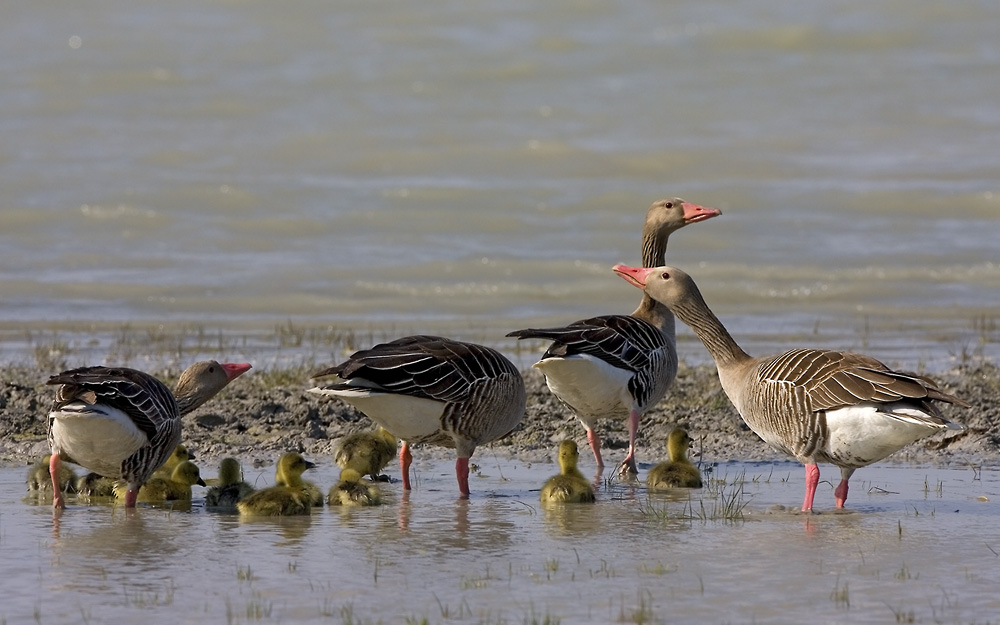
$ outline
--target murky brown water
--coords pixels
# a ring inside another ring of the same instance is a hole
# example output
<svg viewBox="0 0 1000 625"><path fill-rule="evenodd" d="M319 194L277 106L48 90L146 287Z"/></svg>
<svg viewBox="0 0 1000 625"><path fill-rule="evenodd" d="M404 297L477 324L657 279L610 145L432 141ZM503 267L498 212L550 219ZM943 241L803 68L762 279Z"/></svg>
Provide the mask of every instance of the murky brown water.
<svg viewBox="0 0 1000 625"><path fill-rule="evenodd" d="M544 509L537 504L538 488L556 467L494 459L487 453L478 458L481 468L470 501L458 500L452 462L418 458L415 490L406 496L398 483L384 486L386 506L354 510L320 509L309 517L246 522L237 516L207 512L197 499L190 512L142 507L132 517L107 505L71 505L54 526L51 509L24 501L24 468L0 469L0 573L4 595L0 615L7 623L267 623L272 622L427 623L971 623L996 622L1000 609L1000 533L996 501L1000 501L1000 477L996 472L887 465L862 469L855 477L847 514L832 514L832 488L824 481L817 499L821 513L806 517L775 508L801 502L803 470L796 464L720 464L712 472L727 484L689 493L648 494L644 488L617 484L602 488L597 505ZM745 505L746 520L733 522L719 518L729 500ZM337 470L326 462L310 477L325 488L332 484ZM272 468L246 472L269 484Z"/></svg>

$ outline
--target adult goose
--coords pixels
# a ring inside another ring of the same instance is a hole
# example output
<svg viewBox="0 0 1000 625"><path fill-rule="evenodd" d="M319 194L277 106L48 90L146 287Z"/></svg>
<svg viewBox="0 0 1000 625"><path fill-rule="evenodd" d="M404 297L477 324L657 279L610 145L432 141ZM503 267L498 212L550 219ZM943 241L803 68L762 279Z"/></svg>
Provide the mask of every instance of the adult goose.
<svg viewBox="0 0 1000 625"><path fill-rule="evenodd" d="M46 384L59 385L54 407L49 415L50 473L58 476L62 460L82 466L98 474L127 481L126 507L134 507L140 487L166 460L181 440L181 416L197 408L214 396L230 382L251 368L249 363L235 364L205 361L196 363L183 372L173 392L155 377L135 369L98 366L69 370L51 377ZM54 482L53 507L65 508L58 483Z"/></svg>
<svg viewBox="0 0 1000 625"><path fill-rule="evenodd" d="M354 353L347 361L315 374L313 378L336 376L336 382L310 389L312 393L337 397L352 405L402 441L399 455L404 490L410 490L409 469L412 459L410 444L428 443L456 449L456 474L461 496L469 497L469 460L477 446L497 440L509 434L521 423L525 410L526 395L522 377L514 365L496 350L480 345L435 336L417 335L402 338Z"/></svg>
<svg viewBox="0 0 1000 625"><path fill-rule="evenodd" d="M681 270L672 267L638 268L616 265L614 271L647 294L670 307L676 316L696 333L714 359L724 391L750 429L772 446L805 464L806 488L802 511L811 511L819 477L818 462L829 462L841 469L841 480L835 491L835 507L843 509L848 493L848 481L855 470L886 457L909 444L944 429L961 430L965 428L944 418L934 401L969 407L964 401L941 390L930 378L893 370L872 357L855 353L821 349L794 349L779 355L753 358L744 352L708 307L693 280Z"/></svg>
<svg viewBox="0 0 1000 625"><path fill-rule="evenodd" d="M618 470L622 474L636 474L635 445L640 417L664 396L676 377L678 363L676 351L674 318L669 309L644 294L638 308L629 315L609 315L580 320L564 327L517 330L506 335L520 339L532 338L549 340L553 343L533 367L543 372L548 387L561 401L570 407L582 423L599 470L604 467L601 451L601 439L595 428L599 418L626 419L629 438L628 451ZM663 266L669 235L682 227L720 215L721 211L672 198L656 201L648 210L643 228L642 245L642 262L645 267Z"/></svg>

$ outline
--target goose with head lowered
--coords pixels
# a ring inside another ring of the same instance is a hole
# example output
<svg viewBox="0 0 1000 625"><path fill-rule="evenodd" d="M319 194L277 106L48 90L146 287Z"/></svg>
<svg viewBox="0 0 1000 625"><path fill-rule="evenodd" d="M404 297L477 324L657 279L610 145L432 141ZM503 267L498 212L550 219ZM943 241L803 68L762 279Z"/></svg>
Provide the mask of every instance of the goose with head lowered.
<svg viewBox="0 0 1000 625"><path fill-rule="evenodd" d="M469 460L477 446L506 437L519 425L525 412L526 394L522 377L514 365L499 352L489 347L435 336L417 335L402 338L357 352L343 363L315 374L313 378L336 376L335 382L310 389L312 393L337 397L359 410L402 441L399 454L404 489L410 490L409 468L412 461L411 444L427 443L456 449L456 475L461 496L469 497Z"/></svg>
<svg viewBox="0 0 1000 625"><path fill-rule="evenodd" d="M59 386L54 406L49 415L49 440L52 454L50 473L58 476L62 459L79 465L102 476L124 480L127 484L126 507L135 507L139 489L158 467L163 465L181 440L181 417L209 400L233 380L251 368L250 364L221 364L215 361L197 362L183 372L173 392L155 377L135 369L98 366L72 369L51 377L46 384ZM54 483L53 507L60 509L66 507L58 484Z"/></svg>
<svg viewBox="0 0 1000 625"><path fill-rule="evenodd" d="M534 367L543 372L548 387L562 402L571 408L583 425L599 470L604 467L601 451L601 439L595 428L600 418L618 418L626 421L629 439L628 451L618 470L622 474L636 475L635 446L640 417L663 398L676 377L678 362L676 351L674 317L667 307L644 295L635 311L628 315L609 315L580 320L564 327L517 330L506 335L520 339L532 338L549 340L553 342ZM645 267L664 265L669 235L684 226L720 215L721 211L673 198L657 201L648 209L642 235L642 262Z"/></svg>
<svg viewBox="0 0 1000 625"><path fill-rule="evenodd" d="M894 371L874 358L856 353L823 349L793 349L777 356L751 357L742 350L706 304L694 281L685 272L672 267L636 268L616 264L614 271L650 296L667 305L682 322L691 327L715 360L722 388L748 426L768 444L804 463L806 488L802 511L811 511L819 478L818 462L827 462L841 468L841 480L834 493L836 508L843 508L848 494L848 481L855 470L884 458L907 445L942 430L961 430L965 427L945 419L935 402L968 407L964 401L941 390L934 381L916 374Z"/></svg>

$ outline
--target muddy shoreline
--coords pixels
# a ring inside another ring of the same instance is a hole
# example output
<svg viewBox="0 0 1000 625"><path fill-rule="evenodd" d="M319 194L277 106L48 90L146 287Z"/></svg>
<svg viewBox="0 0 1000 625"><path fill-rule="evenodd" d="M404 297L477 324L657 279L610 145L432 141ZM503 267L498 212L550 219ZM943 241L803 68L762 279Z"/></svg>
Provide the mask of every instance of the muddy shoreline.
<svg viewBox="0 0 1000 625"><path fill-rule="evenodd" d="M373 426L368 418L341 402L307 394L309 371L304 368L275 371L255 370L237 380L213 400L184 419L184 442L193 449L204 467L229 454L248 464L271 464L284 451L297 450L320 462L330 461L341 437ZM722 391L714 366L682 366L676 382L666 398L643 418L640 426L637 457L641 466L664 458L666 436L675 425L687 428L694 438L692 458L703 462L788 460L764 443L746 427ZM971 409L943 406L945 416L967 426L965 432L940 434L898 451L887 461L920 464L996 466L1000 463L1000 368L991 363L967 364L933 375L945 388L971 404ZM6 466L30 463L48 452L45 418L54 390L43 383L51 373L24 366L8 366L0 370L0 463ZM506 439L478 449L473 461L485 462L492 454L528 461L552 461L559 441L567 437L586 445L584 429L568 410L549 392L540 373L530 369L524 372L528 395L527 412L520 428ZM609 466L621 460L628 442L624 421L604 420L600 429ZM414 450L430 457L452 457L452 450L423 446ZM154 371L155 375L172 385L179 371ZM588 453L582 456L584 467L594 462Z"/></svg>

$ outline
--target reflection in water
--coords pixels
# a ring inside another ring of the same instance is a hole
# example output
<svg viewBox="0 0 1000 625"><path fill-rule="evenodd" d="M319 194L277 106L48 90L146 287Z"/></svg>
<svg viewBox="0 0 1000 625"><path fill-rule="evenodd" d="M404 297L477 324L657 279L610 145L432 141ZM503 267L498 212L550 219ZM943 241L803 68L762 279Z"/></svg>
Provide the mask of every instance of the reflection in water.
<svg viewBox="0 0 1000 625"><path fill-rule="evenodd" d="M887 602L914 612L914 621L933 622L926 597L947 592L951 604L941 622L971 622L1000 608L994 598L1000 575L990 548L1000 551L995 535L1000 478L986 470L976 480L968 470L871 468L894 486L894 493L859 497L855 512L803 514L779 504L797 496L802 481L747 481L742 496L749 500L745 522L710 517L720 493L712 488L647 492L641 485L612 481L604 485L595 504L540 507L537 486L554 470L552 464L521 465L513 461L503 471L513 479L484 478L470 499L458 499L451 489L404 491L396 485L386 486L387 505L373 508L314 510L311 516L247 519L205 510L198 500L190 513L142 506L132 514L111 505L73 505L55 519L49 507L23 503L23 475L11 486L0 469L0 577L5 580L0 622L31 622L37 609L42 622L110 622L177 623L178 606L184 606L184 622L327 622L351 607L355 622L527 622L547 616L574 623L643 622L792 622L785 617L827 605L837 610L831 592L849 586L851 620L875 621ZM923 498L925 473L945 484L941 497ZM980 536L979 541L954 541L946 536ZM333 483L335 467L317 481ZM729 475L739 475L742 465L730 465Z"/></svg>

